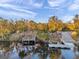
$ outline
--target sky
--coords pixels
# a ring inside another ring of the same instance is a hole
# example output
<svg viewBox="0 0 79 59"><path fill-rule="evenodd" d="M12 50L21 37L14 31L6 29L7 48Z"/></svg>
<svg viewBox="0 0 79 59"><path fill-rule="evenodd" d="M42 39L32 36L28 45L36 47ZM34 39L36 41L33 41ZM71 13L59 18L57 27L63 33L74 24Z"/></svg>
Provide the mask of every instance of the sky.
<svg viewBox="0 0 79 59"><path fill-rule="evenodd" d="M79 14L79 0L0 0L0 17L2 17L8 19L15 19L16 20L22 18L36 21L37 22L48 22L48 19L52 16L56 16L61 20L64 22L66 22L71 21L73 17L77 14Z"/></svg>

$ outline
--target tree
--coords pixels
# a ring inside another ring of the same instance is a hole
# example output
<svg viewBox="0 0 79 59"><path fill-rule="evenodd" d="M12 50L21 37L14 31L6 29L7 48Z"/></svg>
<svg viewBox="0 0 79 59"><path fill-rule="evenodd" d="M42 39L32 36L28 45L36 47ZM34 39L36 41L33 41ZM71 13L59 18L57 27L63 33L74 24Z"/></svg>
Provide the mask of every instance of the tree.
<svg viewBox="0 0 79 59"><path fill-rule="evenodd" d="M56 23L57 23L56 26L57 31L62 31L62 30L64 26L63 27L63 22L61 20L57 20Z"/></svg>
<svg viewBox="0 0 79 59"><path fill-rule="evenodd" d="M26 30L25 22L22 20L17 21L15 22L15 26L16 32L19 31L17 32L22 32Z"/></svg>
<svg viewBox="0 0 79 59"><path fill-rule="evenodd" d="M71 30L75 30L75 24L71 23L68 23L67 26L68 29Z"/></svg>
<svg viewBox="0 0 79 59"><path fill-rule="evenodd" d="M52 16L52 18L51 16L48 22L48 29L50 32L58 30L56 28L57 24L58 26L57 21L57 17L56 16Z"/></svg>
<svg viewBox="0 0 79 59"><path fill-rule="evenodd" d="M28 30L36 30L37 28L37 24L33 21L32 20L27 22L29 23L27 24L28 26Z"/></svg>
<svg viewBox="0 0 79 59"><path fill-rule="evenodd" d="M0 37L3 41L4 39L7 40L9 39L9 34L10 36L11 30L8 28L10 28L9 23L9 21L5 19L1 18L0 21Z"/></svg>
<svg viewBox="0 0 79 59"><path fill-rule="evenodd" d="M38 30L43 31L47 31L47 24L43 23L38 23L37 28Z"/></svg>
<svg viewBox="0 0 79 59"><path fill-rule="evenodd" d="M79 15L76 15L74 18L74 22L76 29L79 29Z"/></svg>

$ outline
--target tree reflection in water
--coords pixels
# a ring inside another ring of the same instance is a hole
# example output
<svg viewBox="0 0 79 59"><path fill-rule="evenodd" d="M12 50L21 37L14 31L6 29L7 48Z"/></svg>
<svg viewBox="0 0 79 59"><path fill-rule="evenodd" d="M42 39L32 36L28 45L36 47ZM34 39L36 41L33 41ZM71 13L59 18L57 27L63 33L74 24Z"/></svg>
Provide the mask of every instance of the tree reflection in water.
<svg viewBox="0 0 79 59"><path fill-rule="evenodd" d="M50 59L58 59L59 58L61 54L61 50L55 50L57 51L52 51L50 55Z"/></svg>
<svg viewBox="0 0 79 59"><path fill-rule="evenodd" d="M61 54L61 50L59 50L53 51L53 49L51 53L39 53L38 57L40 58L38 59L58 59L59 58Z"/></svg>
<svg viewBox="0 0 79 59"><path fill-rule="evenodd" d="M48 53L40 53L39 55L39 59L47 59Z"/></svg>

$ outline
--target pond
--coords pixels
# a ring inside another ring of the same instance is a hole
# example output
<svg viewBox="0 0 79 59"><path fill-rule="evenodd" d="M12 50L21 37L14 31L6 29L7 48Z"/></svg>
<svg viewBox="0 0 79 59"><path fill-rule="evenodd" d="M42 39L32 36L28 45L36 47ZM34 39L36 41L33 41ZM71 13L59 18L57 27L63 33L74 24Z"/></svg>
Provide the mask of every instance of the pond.
<svg viewBox="0 0 79 59"><path fill-rule="evenodd" d="M37 52L35 54L33 50L29 55L28 55L23 58L26 59L79 59L79 52L75 50L76 51L72 50L68 50L62 49L59 51L55 51L51 50L54 52L48 53L41 53ZM0 59L20 59L20 58L17 52L15 51L16 52L11 52L11 54L7 56L1 55L0 54ZM70 39L69 34L67 33L63 33L63 38L67 39L66 40L67 41L71 40ZM8 45L11 43L7 44ZM66 35L68 36L65 36ZM69 38L67 38L67 37L68 37ZM3 43L3 45L4 45L4 44ZM6 44L5 43L5 45L6 45Z"/></svg>
<svg viewBox="0 0 79 59"><path fill-rule="evenodd" d="M38 53L38 52L34 53L32 51L30 54L24 57L24 59L79 59L79 54L76 55L76 53L73 50L61 50L59 52L56 51L56 52L52 52L52 53ZM20 57L18 56L18 53L16 51L7 56L0 55L0 59L20 59ZM60 53L59 52L60 52Z"/></svg>

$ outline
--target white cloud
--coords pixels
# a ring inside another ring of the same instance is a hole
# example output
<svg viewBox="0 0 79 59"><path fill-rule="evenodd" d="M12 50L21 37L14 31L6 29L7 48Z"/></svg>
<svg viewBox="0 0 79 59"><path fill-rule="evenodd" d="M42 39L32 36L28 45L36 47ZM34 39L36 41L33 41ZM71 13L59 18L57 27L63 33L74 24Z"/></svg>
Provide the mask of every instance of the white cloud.
<svg viewBox="0 0 79 59"><path fill-rule="evenodd" d="M40 8L44 5L41 3L35 3L34 2L33 7Z"/></svg>
<svg viewBox="0 0 79 59"><path fill-rule="evenodd" d="M79 0L74 0L74 2L69 6L69 10L73 10L71 11L78 10L79 8Z"/></svg>
<svg viewBox="0 0 79 59"><path fill-rule="evenodd" d="M33 2L33 0L0 0L0 16L5 16L6 18L11 17L11 18L13 17L13 18L34 18L37 14L36 12L33 12L33 11L29 10L29 8L37 8L38 7L38 8L41 8L42 7L42 3L37 2L35 3L35 2ZM23 5L22 4L23 4ZM21 6L22 5L22 6ZM27 9L28 9L28 10Z"/></svg>
<svg viewBox="0 0 79 59"><path fill-rule="evenodd" d="M26 18L24 19L28 18L26 19L30 18L34 18L35 16L30 14L19 12L13 11L9 11L9 12L4 10L0 10L0 16L8 18L13 18L11 19L19 18L17 19L22 18Z"/></svg>
<svg viewBox="0 0 79 59"><path fill-rule="evenodd" d="M48 0L49 6L53 7L57 7L66 2L66 0Z"/></svg>
<svg viewBox="0 0 79 59"><path fill-rule="evenodd" d="M64 22L68 22L72 20L74 16L70 15L66 15L62 17L62 21Z"/></svg>
<svg viewBox="0 0 79 59"><path fill-rule="evenodd" d="M0 7L11 9L15 10L19 12L23 12L33 14L33 15L37 13L24 9L21 8L21 7L9 4L0 4Z"/></svg>
<svg viewBox="0 0 79 59"><path fill-rule="evenodd" d="M30 6L34 8L41 8L43 6L43 2L45 1L41 0L40 1L42 2L37 2L39 1L35 2L37 0L32 0L29 2L31 2Z"/></svg>
<svg viewBox="0 0 79 59"><path fill-rule="evenodd" d="M58 9L60 8L54 8L56 7L52 8L48 6L44 6L45 9L56 9L54 10Z"/></svg>
<svg viewBox="0 0 79 59"><path fill-rule="evenodd" d="M43 5L43 1L41 0L41 2L33 2L37 0L15 0L12 2L15 2L15 4L19 4L25 6L25 7L34 8L41 8Z"/></svg>
<svg viewBox="0 0 79 59"><path fill-rule="evenodd" d="M75 10L79 9L79 4L72 4L69 8L69 10Z"/></svg>
<svg viewBox="0 0 79 59"><path fill-rule="evenodd" d="M43 1L41 0L41 2L33 2L37 0L0 0L0 4L4 4L9 3L7 4L11 3L10 4L18 5L22 6L23 4L23 7L34 8L41 8L43 5Z"/></svg>
<svg viewBox="0 0 79 59"><path fill-rule="evenodd" d="M13 0L0 0L0 4L1 3L11 2Z"/></svg>
<svg viewBox="0 0 79 59"><path fill-rule="evenodd" d="M9 4L0 4L0 7L7 9L9 9L9 12L8 10L0 9L0 13L2 16L2 11L5 16L5 14L9 16L10 16L14 17L12 16L16 17L17 16L21 18L21 17L26 18L30 18L28 17L33 18L38 14L34 12L26 9L22 9L21 7Z"/></svg>

